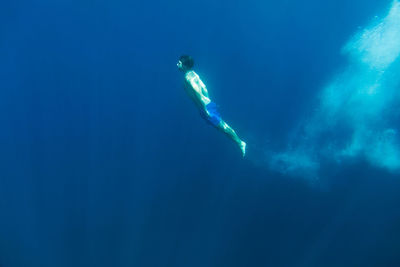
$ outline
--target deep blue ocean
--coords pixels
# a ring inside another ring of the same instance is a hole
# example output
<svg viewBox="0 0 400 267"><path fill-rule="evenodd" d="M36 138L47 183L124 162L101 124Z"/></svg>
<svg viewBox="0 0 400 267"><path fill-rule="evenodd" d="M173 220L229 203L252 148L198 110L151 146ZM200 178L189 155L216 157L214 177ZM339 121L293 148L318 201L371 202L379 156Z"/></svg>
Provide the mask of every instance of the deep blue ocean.
<svg viewBox="0 0 400 267"><path fill-rule="evenodd" d="M149 267L250 267L400 266L400 108L400 4L397 0L215 1L172 1L4 0L0 5L0 267L78 267L82 266ZM195 61L194 68L206 85L222 116L248 144L245 159L231 140L205 122L184 90L183 75L175 65L182 54L191 55Z"/></svg>

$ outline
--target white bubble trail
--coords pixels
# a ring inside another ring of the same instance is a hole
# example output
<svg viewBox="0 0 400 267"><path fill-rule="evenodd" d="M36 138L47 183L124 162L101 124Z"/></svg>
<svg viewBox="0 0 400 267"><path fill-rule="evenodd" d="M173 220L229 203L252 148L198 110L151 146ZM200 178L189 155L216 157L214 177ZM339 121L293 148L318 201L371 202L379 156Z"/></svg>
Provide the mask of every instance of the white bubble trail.
<svg viewBox="0 0 400 267"><path fill-rule="evenodd" d="M399 119L400 101L400 2L396 0L392 4L386 17L374 21L373 25L355 34L343 48L343 54L349 58L347 66L333 77L326 87L320 91L318 108L302 127L301 136L297 136L296 145L290 144L291 149L280 153L270 154L268 158L270 167L281 172L293 175L308 176L315 176L321 165L321 161L328 160L340 163L353 158L363 159L375 166L394 172L400 172L400 147L398 127L394 121Z"/></svg>

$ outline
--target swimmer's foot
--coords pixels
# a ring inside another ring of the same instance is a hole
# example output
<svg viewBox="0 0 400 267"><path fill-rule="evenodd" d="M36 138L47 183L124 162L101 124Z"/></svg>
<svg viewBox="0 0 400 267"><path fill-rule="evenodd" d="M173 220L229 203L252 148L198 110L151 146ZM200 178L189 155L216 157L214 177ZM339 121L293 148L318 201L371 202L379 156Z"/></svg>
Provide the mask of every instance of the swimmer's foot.
<svg viewBox="0 0 400 267"><path fill-rule="evenodd" d="M244 141L240 141L240 142L239 146L242 152L242 156L244 157L246 152L246 143Z"/></svg>

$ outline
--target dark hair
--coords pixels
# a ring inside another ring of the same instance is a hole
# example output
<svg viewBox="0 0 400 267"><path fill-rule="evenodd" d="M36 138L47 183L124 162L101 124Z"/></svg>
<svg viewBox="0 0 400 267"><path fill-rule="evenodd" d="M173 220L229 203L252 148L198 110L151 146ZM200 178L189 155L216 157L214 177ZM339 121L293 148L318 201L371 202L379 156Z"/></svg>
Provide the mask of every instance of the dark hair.
<svg viewBox="0 0 400 267"><path fill-rule="evenodd" d="M192 57L187 55L182 55L179 59L182 63L183 67L188 70L192 69L194 65L194 61Z"/></svg>

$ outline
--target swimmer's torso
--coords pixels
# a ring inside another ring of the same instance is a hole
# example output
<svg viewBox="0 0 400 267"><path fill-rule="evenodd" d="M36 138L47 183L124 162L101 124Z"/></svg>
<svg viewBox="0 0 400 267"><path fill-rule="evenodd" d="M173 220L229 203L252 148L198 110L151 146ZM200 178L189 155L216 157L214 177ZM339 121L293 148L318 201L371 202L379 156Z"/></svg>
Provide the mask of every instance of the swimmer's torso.
<svg viewBox="0 0 400 267"><path fill-rule="evenodd" d="M189 95L194 101L198 106L203 107L211 102L211 101L208 95L208 91L207 91L206 87L197 74L193 71L188 71L185 75L185 89Z"/></svg>

